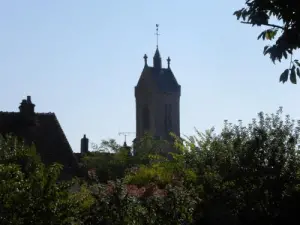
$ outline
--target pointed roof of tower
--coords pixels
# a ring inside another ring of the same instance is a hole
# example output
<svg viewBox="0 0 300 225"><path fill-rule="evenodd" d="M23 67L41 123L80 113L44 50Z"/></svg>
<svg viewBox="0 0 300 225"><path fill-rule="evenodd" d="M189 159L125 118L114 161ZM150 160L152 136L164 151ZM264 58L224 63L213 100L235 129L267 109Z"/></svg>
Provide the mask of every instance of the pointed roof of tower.
<svg viewBox="0 0 300 225"><path fill-rule="evenodd" d="M157 46L154 56L154 58L161 59L160 53L158 48Z"/></svg>
<svg viewBox="0 0 300 225"><path fill-rule="evenodd" d="M171 69L169 64L168 63L168 68L162 68L160 53L158 48L157 47L153 58L153 67L149 66L144 67L142 73L138 82L137 87L142 83L145 77L149 77L152 81L153 80L159 91L164 92L180 92L181 89Z"/></svg>
<svg viewBox="0 0 300 225"><path fill-rule="evenodd" d="M159 34L158 29L159 25L157 23L156 26L156 31L155 35L157 36L157 43L155 52L153 58L153 67L149 66L147 63L147 55L144 56L145 65L136 87L140 87L144 88L145 86L149 85L149 80L152 80L155 85L160 92L176 92L180 94L181 90L181 88L176 79L170 67L170 59L169 57L167 61L168 63L168 67L166 68L162 68L162 62L160 52L158 46L158 38Z"/></svg>
<svg viewBox="0 0 300 225"><path fill-rule="evenodd" d="M153 59L153 67L157 69L161 69L162 67L162 63L160 53L158 48L157 46Z"/></svg>
<svg viewBox="0 0 300 225"><path fill-rule="evenodd" d="M173 73L170 69L165 68L161 68L160 71L153 67L145 67L142 73L138 83L137 86L142 82L142 77L145 76L150 76L154 82L157 87L159 91L164 92L180 92L180 86L177 81Z"/></svg>

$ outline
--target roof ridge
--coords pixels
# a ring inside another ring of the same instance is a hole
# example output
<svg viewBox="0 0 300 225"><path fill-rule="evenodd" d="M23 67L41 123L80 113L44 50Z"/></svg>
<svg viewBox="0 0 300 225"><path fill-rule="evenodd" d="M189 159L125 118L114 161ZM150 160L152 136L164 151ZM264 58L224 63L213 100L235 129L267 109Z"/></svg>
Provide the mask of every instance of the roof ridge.
<svg viewBox="0 0 300 225"><path fill-rule="evenodd" d="M39 112L41 113L36 113L34 114L41 115L55 115L55 113L53 112L45 112L47 113Z"/></svg>
<svg viewBox="0 0 300 225"><path fill-rule="evenodd" d="M40 115L52 115L56 113L53 112L45 112L47 113L39 112L35 112L35 114ZM7 113L16 114L20 114L20 112L12 111L0 111L0 113Z"/></svg>
<svg viewBox="0 0 300 225"><path fill-rule="evenodd" d="M19 114L19 112L9 111L0 111L0 113L8 113L15 114Z"/></svg>

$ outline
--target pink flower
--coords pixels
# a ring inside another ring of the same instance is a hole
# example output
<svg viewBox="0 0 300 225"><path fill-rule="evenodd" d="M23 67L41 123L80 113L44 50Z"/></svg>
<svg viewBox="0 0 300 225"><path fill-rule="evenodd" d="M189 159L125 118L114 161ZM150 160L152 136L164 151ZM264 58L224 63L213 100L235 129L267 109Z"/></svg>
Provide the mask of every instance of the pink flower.
<svg viewBox="0 0 300 225"><path fill-rule="evenodd" d="M129 185L124 186L126 187L126 191L129 196L132 196L140 198L141 197L145 197L156 196L163 197L167 195L167 191L163 189L159 189L156 185L149 185L141 187L140 188L136 185L129 184ZM106 186L106 193L108 194L112 194L115 190L115 186L114 182L110 181L109 181Z"/></svg>

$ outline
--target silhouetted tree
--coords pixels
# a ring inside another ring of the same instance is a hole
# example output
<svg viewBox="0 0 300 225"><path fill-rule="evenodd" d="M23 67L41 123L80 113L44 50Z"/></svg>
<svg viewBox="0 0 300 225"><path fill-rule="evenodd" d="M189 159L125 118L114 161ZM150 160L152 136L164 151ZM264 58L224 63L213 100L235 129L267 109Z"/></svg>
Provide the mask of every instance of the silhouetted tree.
<svg viewBox="0 0 300 225"><path fill-rule="evenodd" d="M296 84L297 80L296 76L300 77L300 63L297 59L293 59L293 54L300 46L300 3L296 0L246 0L244 8L234 12L234 14L238 20L242 20L242 23L249 24L253 26L263 26L267 28L258 36L258 39L273 41L273 44L265 46L263 51L264 55L269 55L273 63L277 61L281 62L282 58L289 59L290 61L290 67L282 73L279 80L284 83L290 78L290 81L294 84Z"/></svg>
<svg viewBox="0 0 300 225"><path fill-rule="evenodd" d="M81 203L80 198L72 198L71 187L71 183L57 182L62 166L57 164L47 167L42 163L36 154L33 146L31 147L25 145L12 136L7 136L4 138L0 137L0 224L6 225L7 224L21 225L25 224L32 225L38 224L45 225L52 225L60 224L67 225L76 224L80 221Z"/></svg>
<svg viewBox="0 0 300 225"><path fill-rule="evenodd" d="M300 170L299 147L299 122L297 123L288 116L283 119L281 109L275 114L269 115L260 113L258 119L254 119L252 123L247 126L243 126L241 122L237 125L233 125L226 122L223 131L219 134L210 131L205 134L200 134L198 138L190 139L188 146L191 149L186 158L186 165L194 167L198 175L198 183L203 191L202 193L201 218L201 222L209 224L257 224L294 224L297 219L297 211L300 207L299 203L300 191L299 187L300 179L299 174Z"/></svg>

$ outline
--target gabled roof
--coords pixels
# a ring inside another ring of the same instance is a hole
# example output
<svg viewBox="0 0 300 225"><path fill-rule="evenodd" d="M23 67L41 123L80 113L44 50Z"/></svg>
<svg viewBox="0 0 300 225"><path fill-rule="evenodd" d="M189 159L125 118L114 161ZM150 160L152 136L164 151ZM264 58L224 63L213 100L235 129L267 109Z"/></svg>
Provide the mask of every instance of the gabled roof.
<svg viewBox="0 0 300 225"><path fill-rule="evenodd" d="M180 92L180 86L177 81L171 69L169 68L157 68L153 67L145 66L140 78L140 79L137 85L138 87L141 80L141 78L144 76L151 76L152 81L153 80L159 91L164 92Z"/></svg>
<svg viewBox="0 0 300 225"><path fill-rule="evenodd" d="M61 177L63 179L69 179L78 173L78 164L76 159L55 114L53 113L35 113L30 116L17 112L0 112L0 134L5 135L10 133L19 137L23 139L28 144L34 143L36 147L37 152L41 157L42 162L47 165L51 164L55 162L62 164L64 167Z"/></svg>

